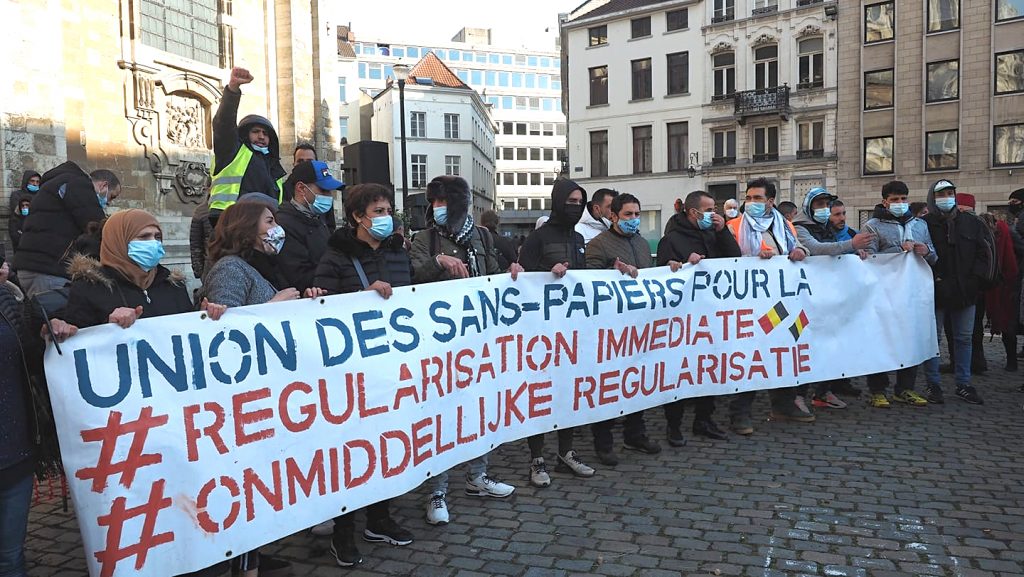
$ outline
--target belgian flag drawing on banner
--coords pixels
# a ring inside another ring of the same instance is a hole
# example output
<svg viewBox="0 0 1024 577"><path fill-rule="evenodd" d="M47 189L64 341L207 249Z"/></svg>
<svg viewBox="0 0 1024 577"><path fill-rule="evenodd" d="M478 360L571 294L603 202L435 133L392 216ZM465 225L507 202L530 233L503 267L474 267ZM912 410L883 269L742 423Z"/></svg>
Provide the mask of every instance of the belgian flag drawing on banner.
<svg viewBox="0 0 1024 577"><path fill-rule="evenodd" d="M788 312L780 300L775 306L759 319L759 324L766 335L776 328L780 323L788 317Z"/></svg>
<svg viewBox="0 0 1024 577"><path fill-rule="evenodd" d="M789 329L795 340L799 340L800 336L809 323L804 311L801 311L794 324Z"/></svg>

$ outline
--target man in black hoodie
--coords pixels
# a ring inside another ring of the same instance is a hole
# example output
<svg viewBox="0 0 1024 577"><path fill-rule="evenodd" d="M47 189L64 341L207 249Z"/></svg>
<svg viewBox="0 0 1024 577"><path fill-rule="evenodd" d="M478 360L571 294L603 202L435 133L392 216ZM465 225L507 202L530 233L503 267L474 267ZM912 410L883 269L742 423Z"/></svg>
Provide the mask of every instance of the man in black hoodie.
<svg viewBox="0 0 1024 577"><path fill-rule="evenodd" d="M928 213L924 218L938 258L933 267L937 329L941 337L945 316L951 317L953 334L946 336L954 341L956 395L970 404L982 404L982 400L971 383L972 338L976 303L988 270L994 265L992 252L983 240L987 234L984 223L973 214L959 210L956 205L956 186L948 180L942 179L933 184L928 193ZM924 362L928 391L927 400L931 403L943 403L938 356Z"/></svg>
<svg viewBox="0 0 1024 577"><path fill-rule="evenodd" d="M303 292L314 286L315 273L322 256L326 253L333 228L328 225L326 216L333 212L335 192L343 187L343 183L332 176L326 163L319 161L307 161L297 164L288 180L288 186L293 192L292 198L282 203L276 216L277 223L285 230L287 240L278 256L282 276L299 291Z"/></svg>
<svg viewBox="0 0 1024 577"><path fill-rule="evenodd" d="M102 221L105 217L104 207L120 194L120 180L109 170L97 170L90 174L85 173L75 162L68 161L46 172L41 179L41 187L33 199L30 213L23 224L23 232L18 251L13 261L24 291L30 297L42 292L63 287L69 278L66 267L75 240L86 231L90 223Z"/></svg>
<svg viewBox="0 0 1024 577"><path fill-rule="evenodd" d="M667 227L667 233L659 243L657 251L657 265L672 265L677 262L687 262L694 265L705 259L741 257L741 251L735 237L726 226L723 218L715 212L715 199L705 191L695 191L688 194L683 204L683 211L672 216ZM692 399L676 401L665 405L664 410L667 422L668 441L671 446L678 448L686 444L680 429L685 406L692 402L695 412L692 428L693 434L719 440L727 439L727 434L711 419L715 409L715 401L713 395Z"/></svg>
<svg viewBox="0 0 1024 577"><path fill-rule="evenodd" d="M30 210L30 206L24 206L23 203L30 205L32 200L39 189L41 178L38 172L26 169L23 173L20 189L12 194L9 201L9 233L12 243L12 248L16 251L20 242L24 221L27 216L23 211Z"/></svg>
<svg viewBox="0 0 1024 577"><path fill-rule="evenodd" d="M553 185L551 217L544 224L530 234L521 249L519 262L523 269L532 272L549 271L561 279L569 269L585 269L585 244L582 235L574 229L582 216L587 200L586 191L573 181L566 179L557 179ZM592 477L596 471L582 462L573 448L573 428L558 429L559 457L558 470L567 470L580 477ZM543 456L544 434L529 437L528 442L531 454L531 466L530 483L538 487L544 487L550 485L550 479Z"/></svg>
<svg viewBox="0 0 1024 577"><path fill-rule="evenodd" d="M283 185L286 173L280 162L279 139L270 121L260 115L248 115L236 123L242 85L252 82L253 77L245 68L232 68L230 79L224 91L213 121L215 159L211 170L212 180L209 205L211 222L215 223L221 212L236 202L243 195L255 193L265 194L279 203L284 202Z"/></svg>

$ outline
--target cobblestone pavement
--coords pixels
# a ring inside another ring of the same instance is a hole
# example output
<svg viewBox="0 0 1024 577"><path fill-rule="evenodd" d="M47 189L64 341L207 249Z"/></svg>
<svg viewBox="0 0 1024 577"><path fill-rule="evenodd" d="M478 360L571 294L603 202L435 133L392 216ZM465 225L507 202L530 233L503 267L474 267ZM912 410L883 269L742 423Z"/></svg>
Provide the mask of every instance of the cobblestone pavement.
<svg viewBox="0 0 1024 577"><path fill-rule="evenodd" d="M897 405L887 410L867 408L863 396L844 411L821 412L815 425L759 421L754 436L719 442L691 439L682 450L666 446L662 411L648 411L648 427L665 450L654 456L620 452L621 464L585 481L554 473L552 487L537 490L527 485L527 450L524 441L503 446L492 459L491 474L519 486L508 500L483 500L462 494L461 473L453 474L450 526L434 528L423 521L426 496L422 489L393 501L396 518L415 533L416 542L403 548L361 543L364 564L354 571L335 567L328 551L329 538L300 533L264 548L293 562L295 576L364 575L470 576L616 575L621 576L738 575L765 577L788 575L864 576L931 575L1004 577L1024 575L1024 461L1021 457L1024 393L1016 392L1024 373L1006 374L998 342L986 345L993 370L975 381L987 404L973 407L952 397L950 376L946 374L947 404L920 408ZM85 575L85 564L74 515L61 510L59 499L43 499L33 507L28 542L29 574L36 577ZM596 465L589 431L576 432L581 456ZM764 393L755 409L766 415ZM549 461L553 460L554 435L549 435Z"/></svg>

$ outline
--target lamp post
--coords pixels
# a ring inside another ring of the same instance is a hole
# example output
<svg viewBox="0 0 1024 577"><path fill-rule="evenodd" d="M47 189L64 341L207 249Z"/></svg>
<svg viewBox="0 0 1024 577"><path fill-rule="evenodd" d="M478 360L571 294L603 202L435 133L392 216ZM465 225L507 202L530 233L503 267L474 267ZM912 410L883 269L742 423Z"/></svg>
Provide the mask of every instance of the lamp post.
<svg viewBox="0 0 1024 577"><path fill-rule="evenodd" d="M699 159L699 153L694 152L689 154L689 160L690 162L687 171L689 177L693 178L700 172Z"/></svg>
<svg viewBox="0 0 1024 577"><path fill-rule="evenodd" d="M402 210L403 214L408 214L408 188L406 138L406 120L404 94L405 83L409 75L410 70L408 66L403 64L397 64L393 66L393 71L399 87L400 121L400 145L401 159L402 191Z"/></svg>

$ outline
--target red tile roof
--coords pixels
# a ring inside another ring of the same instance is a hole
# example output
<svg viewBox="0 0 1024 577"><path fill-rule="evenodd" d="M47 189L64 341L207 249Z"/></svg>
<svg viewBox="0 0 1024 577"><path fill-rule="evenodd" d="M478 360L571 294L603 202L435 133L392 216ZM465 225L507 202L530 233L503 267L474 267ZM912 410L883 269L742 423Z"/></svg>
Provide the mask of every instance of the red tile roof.
<svg viewBox="0 0 1024 577"><path fill-rule="evenodd" d="M443 87L473 90L454 74L433 52L429 52L423 57L412 67L410 74L409 83L415 83L417 78L430 78L434 85Z"/></svg>

